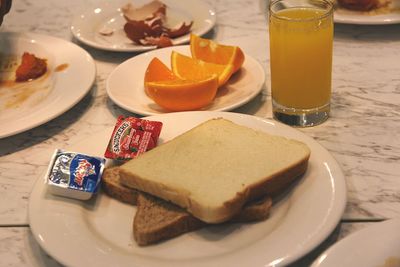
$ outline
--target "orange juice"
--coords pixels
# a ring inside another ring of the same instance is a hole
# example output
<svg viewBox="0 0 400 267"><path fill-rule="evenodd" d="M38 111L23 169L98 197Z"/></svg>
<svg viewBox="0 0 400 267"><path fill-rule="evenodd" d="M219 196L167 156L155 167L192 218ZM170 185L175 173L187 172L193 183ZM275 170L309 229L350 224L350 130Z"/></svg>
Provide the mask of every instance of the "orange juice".
<svg viewBox="0 0 400 267"><path fill-rule="evenodd" d="M296 109L309 110L329 105L331 92L332 55L333 33L333 20L332 15L325 10L311 7L296 7L280 10L270 16L269 24L270 38L270 57L272 93L273 101L282 106L286 107L293 108L293 113L296 113Z"/></svg>

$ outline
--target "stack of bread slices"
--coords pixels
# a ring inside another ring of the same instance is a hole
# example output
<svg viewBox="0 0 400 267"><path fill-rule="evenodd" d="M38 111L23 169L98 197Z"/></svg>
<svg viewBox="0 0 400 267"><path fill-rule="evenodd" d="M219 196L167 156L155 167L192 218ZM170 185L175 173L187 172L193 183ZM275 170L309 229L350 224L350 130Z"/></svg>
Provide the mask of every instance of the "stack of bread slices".
<svg viewBox="0 0 400 267"><path fill-rule="evenodd" d="M304 143L259 131L237 124L222 118L215 118L207 121L163 144L120 166L106 169L103 175L103 190L112 197L124 202L137 205L133 226L134 238L139 245L149 245L213 224L258 221L267 219L272 203L272 198L284 191L298 178L306 172L311 151Z"/></svg>

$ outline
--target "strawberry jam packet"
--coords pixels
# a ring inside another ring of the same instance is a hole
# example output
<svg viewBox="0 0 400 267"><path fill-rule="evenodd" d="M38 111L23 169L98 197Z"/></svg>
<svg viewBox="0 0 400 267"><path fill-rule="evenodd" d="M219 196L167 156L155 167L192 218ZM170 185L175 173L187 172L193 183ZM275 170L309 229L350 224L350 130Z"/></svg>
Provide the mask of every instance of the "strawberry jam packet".
<svg viewBox="0 0 400 267"><path fill-rule="evenodd" d="M157 121L152 121L131 117L119 116L111 137L104 156L111 159L126 160L134 158L155 147L157 143L162 127L162 123Z"/></svg>

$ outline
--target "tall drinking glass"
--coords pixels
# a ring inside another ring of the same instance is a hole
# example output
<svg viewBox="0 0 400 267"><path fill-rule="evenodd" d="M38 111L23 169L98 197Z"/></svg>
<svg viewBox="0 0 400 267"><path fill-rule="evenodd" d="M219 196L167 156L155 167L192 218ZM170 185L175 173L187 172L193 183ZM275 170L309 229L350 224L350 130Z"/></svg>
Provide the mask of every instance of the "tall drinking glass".
<svg viewBox="0 0 400 267"><path fill-rule="evenodd" d="M273 112L276 119L290 125L302 127L318 125L328 118L330 109L332 62L333 34L333 3L329 0L275 0L270 3L269 8L270 65L271 69L271 85Z"/></svg>

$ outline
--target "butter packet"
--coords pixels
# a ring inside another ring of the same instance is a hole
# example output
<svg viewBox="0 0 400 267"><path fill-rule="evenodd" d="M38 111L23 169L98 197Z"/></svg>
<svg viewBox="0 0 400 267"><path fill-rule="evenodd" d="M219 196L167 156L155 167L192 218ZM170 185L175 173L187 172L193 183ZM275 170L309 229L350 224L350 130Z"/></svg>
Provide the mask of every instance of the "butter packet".
<svg viewBox="0 0 400 267"><path fill-rule="evenodd" d="M105 162L105 158L95 157L80 153L65 151L58 148L53 155L46 175L47 179L47 183L49 190L52 194L83 200L90 199L98 190L104 168Z"/></svg>

